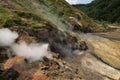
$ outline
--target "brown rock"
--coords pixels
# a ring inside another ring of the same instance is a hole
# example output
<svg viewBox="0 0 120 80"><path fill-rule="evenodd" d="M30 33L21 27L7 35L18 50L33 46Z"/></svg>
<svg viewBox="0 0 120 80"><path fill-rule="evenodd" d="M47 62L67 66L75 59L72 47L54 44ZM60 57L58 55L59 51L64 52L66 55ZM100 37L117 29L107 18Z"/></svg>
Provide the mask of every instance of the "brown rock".
<svg viewBox="0 0 120 80"><path fill-rule="evenodd" d="M114 41L104 38L92 35L88 35L90 34L84 36L84 37L90 44L91 42L91 46L92 44L94 48L94 52L92 52L105 62L115 68L120 69L120 43L115 41Z"/></svg>
<svg viewBox="0 0 120 80"><path fill-rule="evenodd" d="M83 67L88 69L89 70L93 71L95 73L101 74L104 78L105 76L111 79L118 80L120 76L120 71L116 69L115 69L112 67L104 63L99 60L98 60L93 56L89 54L86 54L82 59L82 65Z"/></svg>
<svg viewBox="0 0 120 80"><path fill-rule="evenodd" d="M33 75L33 79L31 80L51 80L49 78L39 72L35 72Z"/></svg>
<svg viewBox="0 0 120 80"><path fill-rule="evenodd" d="M16 64L23 63L24 63L24 58L22 57L16 56L16 57L8 59L4 64L4 69L8 69L14 65Z"/></svg>
<svg viewBox="0 0 120 80"><path fill-rule="evenodd" d="M38 63L39 64L38 62L34 63L25 63L24 58L17 56L16 57L9 59L8 59L4 65L4 68L7 69L12 68L20 74L18 78L16 79L19 80L48 80L50 79L46 76L41 73L43 72L40 72L38 67L39 67Z"/></svg>

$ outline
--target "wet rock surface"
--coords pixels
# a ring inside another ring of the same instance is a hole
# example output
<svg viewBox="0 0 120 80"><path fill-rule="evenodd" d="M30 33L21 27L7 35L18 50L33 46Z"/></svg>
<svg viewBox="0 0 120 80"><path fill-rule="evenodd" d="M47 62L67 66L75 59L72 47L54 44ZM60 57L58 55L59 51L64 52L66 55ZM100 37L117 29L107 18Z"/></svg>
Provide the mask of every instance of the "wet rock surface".
<svg viewBox="0 0 120 80"><path fill-rule="evenodd" d="M120 44L118 40L118 42L113 40L111 40L94 35L88 34L83 36L85 37L84 38L93 45L94 49L94 53L92 53L96 55L96 57L97 57L102 60L104 60L102 61L113 67L117 69L120 69L120 63L119 65L120 61L119 57L120 55Z"/></svg>

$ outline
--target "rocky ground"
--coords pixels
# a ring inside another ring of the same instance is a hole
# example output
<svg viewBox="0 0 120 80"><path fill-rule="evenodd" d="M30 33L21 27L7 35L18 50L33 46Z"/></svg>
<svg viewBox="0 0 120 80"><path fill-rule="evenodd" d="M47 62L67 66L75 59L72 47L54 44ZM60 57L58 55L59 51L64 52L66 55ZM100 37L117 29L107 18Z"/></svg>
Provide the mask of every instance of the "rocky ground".
<svg viewBox="0 0 120 80"><path fill-rule="evenodd" d="M110 32L102 33L90 33L93 32L100 32L105 30L99 26L83 13L82 12L75 9L64 1L52 0L43 0L45 1L39 0L3 0L5 1L0 0L0 27L3 28L8 28L13 31L16 31L19 35L19 36L16 41L16 43L21 43L19 42L24 41L28 44L33 43L31 42L38 43L48 43L49 45L48 52L52 54L53 58L50 59L46 57L44 57L42 61L37 61L30 63L29 62L26 58L15 55L10 56L9 54L12 53L10 48L8 47L0 47L0 79L5 80L119 80L120 78L120 45L119 41L115 41L120 39L118 39L112 38L115 36L118 38L120 36L114 35L110 37L109 35L115 33L119 34L119 31ZM96 36L99 35L103 37Z"/></svg>
<svg viewBox="0 0 120 80"><path fill-rule="evenodd" d="M119 57L120 43L117 41L116 41L101 37L91 34L80 34L81 39L85 41L86 43L87 44L81 42L82 47L81 48L85 49L84 52L84 54L80 55L63 55L63 53L57 49L61 49L55 45L56 43L53 43L51 47L50 45L50 48L57 47L51 50L58 50L55 52L49 52L52 53L53 57L53 59L44 58L44 61L37 61L32 63L28 63L28 61L22 57L16 56L9 58L4 54L9 53L9 52L8 48L4 49L1 48L1 56L3 56L4 61L5 62L1 64L1 75L8 79L19 80L23 79L24 80L65 80L119 80L120 76L120 62ZM20 39L24 39L24 36L28 35L25 37L25 41L27 37L27 39L28 43L32 41L32 39L35 39L35 37L33 38L29 37L28 34L25 35L20 37ZM66 53L66 51L62 51L65 53ZM83 47L83 46L87 46L88 47ZM60 44L56 44L58 45L60 45ZM64 46L64 45L65 44L61 45ZM38 37L37 35L36 37ZM20 29L19 30L20 32ZM39 38L38 39L39 41Z"/></svg>
<svg viewBox="0 0 120 80"><path fill-rule="evenodd" d="M114 40L120 41L120 34L119 36L120 30L120 25L112 24L108 25L108 28L109 26L112 30L112 31L104 33L100 33L97 35L101 35L100 36L108 38Z"/></svg>

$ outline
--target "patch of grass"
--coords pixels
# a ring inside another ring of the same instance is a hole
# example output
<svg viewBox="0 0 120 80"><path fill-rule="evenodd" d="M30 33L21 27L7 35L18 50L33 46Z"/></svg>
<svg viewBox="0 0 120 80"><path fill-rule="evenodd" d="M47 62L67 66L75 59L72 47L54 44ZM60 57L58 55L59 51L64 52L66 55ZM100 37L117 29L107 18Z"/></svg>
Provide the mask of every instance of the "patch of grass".
<svg viewBox="0 0 120 80"><path fill-rule="evenodd" d="M20 27L24 26L27 27L38 28L46 26L47 22L47 21L43 19L40 15L35 14L31 12L25 11L19 11L13 10L15 11L11 10L9 13L8 11L5 13L0 13L0 27L7 27L18 26L22 26Z"/></svg>
<svg viewBox="0 0 120 80"><path fill-rule="evenodd" d="M108 22L104 21L93 20L95 21L95 22L101 25L101 27L105 28L103 29L108 29L108 24L107 26Z"/></svg>
<svg viewBox="0 0 120 80"><path fill-rule="evenodd" d="M45 21L41 18L42 17L38 15L33 13L27 12L22 11L24 12L20 11L22 12L19 11L15 11L18 15L18 16L29 19L33 19L32 20L40 22L41 21Z"/></svg>
<svg viewBox="0 0 120 80"><path fill-rule="evenodd" d="M8 18L10 14L10 12L5 8L1 6L0 7L0 26L1 28L4 24L6 20L6 18Z"/></svg>
<svg viewBox="0 0 120 80"><path fill-rule="evenodd" d="M5 20L2 26L5 27L20 26L28 26L29 25L28 22L22 20L21 17L20 17L16 15L13 15L15 16L5 18Z"/></svg>
<svg viewBox="0 0 120 80"><path fill-rule="evenodd" d="M108 25L107 24L103 22L102 25L103 28L107 29L108 27Z"/></svg>
<svg viewBox="0 0 120 80"><path fill-rule="evenodd" d="M0 7L0 13L5 13L6 11L6 9L1 6Z"/></svg>
<svg viewBox="0 0 120 80"><path fill-rule="evenodd" d="M22 21L21 20L18 16L14 15L13 16L9 16L9 17L5 19L4 27L8 27L16 25L16 24L21 25Z"/></svg>
<svg viewBox="0 0 120 80"><path fill-rule="evenodd" d="M13 20L14 19L7 19L5 22L4 27L13 26L15 24Z"/></svg>
<svg viewBox="0 0 120 80"><path fill-rule="evenodd" d="M34 28L38 28L46 26L45 24L41 23L32 23L31 27Z"/></svg>

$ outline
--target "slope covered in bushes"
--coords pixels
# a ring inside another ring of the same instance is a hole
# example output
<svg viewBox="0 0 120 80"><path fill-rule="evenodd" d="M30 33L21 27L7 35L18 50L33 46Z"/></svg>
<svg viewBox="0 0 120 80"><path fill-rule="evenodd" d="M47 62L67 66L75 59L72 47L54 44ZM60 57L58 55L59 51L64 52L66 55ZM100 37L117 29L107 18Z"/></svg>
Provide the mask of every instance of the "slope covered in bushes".
<svg viewBox="0 0 120 80"><path fill-rule="evenodd" d="M101 0L95 0L91 3L87 4L74 5L75 7L83 11L88 14L88 15L96 20L104 21L113 22L111 23L117 22L115 23L120 23L120 13L119 15L120 11L120 0L103 0L105 1Z"/></svg>

